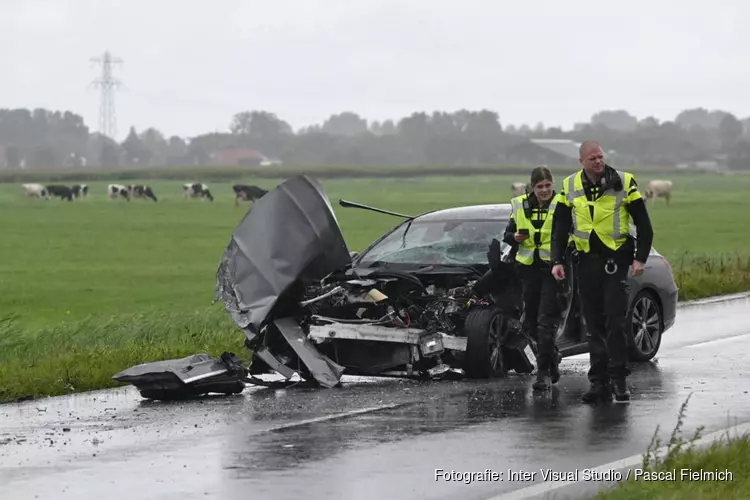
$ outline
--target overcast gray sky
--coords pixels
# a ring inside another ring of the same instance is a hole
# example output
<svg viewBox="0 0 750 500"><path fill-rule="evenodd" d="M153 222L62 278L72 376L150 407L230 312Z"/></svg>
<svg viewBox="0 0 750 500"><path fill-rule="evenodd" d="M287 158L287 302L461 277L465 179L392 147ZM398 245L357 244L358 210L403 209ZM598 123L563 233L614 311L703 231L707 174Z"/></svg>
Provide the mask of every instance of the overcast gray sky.
<svg viewBox="0 0 750 500"><path fill-rule="evenodd" d="M650 115L671 120L682 109L699 106L733 112L740 118L750 117L750 2L739 0L634 0L608 3L590 0L243 0L0 0L0 68L0 107L40 107L71 110L82 115L93 131L98 127L98 90L86 88L100 70L89 59L108 50L125 61L114 73L126 86L115 95L119 138L131 127L155 126L167 134L187 136L215 130L226 130L233 113L246 109L270 110L297 128L323 120L332 113L351 109L370 119L397 118L418 110L494 109L500 114L501 123L571 127L575 122L588 120L597 110L624 108L640 118Z"/></svg>

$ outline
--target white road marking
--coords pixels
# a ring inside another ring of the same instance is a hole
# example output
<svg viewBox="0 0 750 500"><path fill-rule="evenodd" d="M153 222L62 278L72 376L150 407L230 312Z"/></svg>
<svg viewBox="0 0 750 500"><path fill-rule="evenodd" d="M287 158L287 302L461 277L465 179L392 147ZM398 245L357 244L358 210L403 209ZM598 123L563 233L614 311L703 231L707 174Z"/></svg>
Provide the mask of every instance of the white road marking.
<svg viewBox="0 0 750 500"><path fill-rule="evenodd" d="M719 343L726 342L732 342L750 336L750 333L746 333L744 334L740 334L732 336L725 337L688 345L682 347L686 348L693 348L702 347L706 345Z"/></svg>
<svg viewBox="0 0 750 500"><path fill-rule="evenodd" d="M401 403L399 404L391 404L354 410L335 414L331 414L293 422L287 424L283 424L263 429L259 432L269 432L306 425L314 423L327 421L349 417L388 409L392 409L404 406L410 403Z"/></svg>
<svg viewBox="0 0 750 500"><path fill-rule="evenodd" d="M551 483L543 483L515 490L511 492L489 498L486 500L520 500L534 497L555 491L568 486L583 482L583 480L577 481L563 481ZM746 422L709 434L694 442L694 448L709 446L720 439L728 437L738 437L750 432L750 422ZM636 466L641 466L643 462L643 454L639 454L598 466L594 468L589 468L593 474L604 474L613 470L619 470ZM662 456L668 451L668 446L664 446L656 452Z"/></svg>

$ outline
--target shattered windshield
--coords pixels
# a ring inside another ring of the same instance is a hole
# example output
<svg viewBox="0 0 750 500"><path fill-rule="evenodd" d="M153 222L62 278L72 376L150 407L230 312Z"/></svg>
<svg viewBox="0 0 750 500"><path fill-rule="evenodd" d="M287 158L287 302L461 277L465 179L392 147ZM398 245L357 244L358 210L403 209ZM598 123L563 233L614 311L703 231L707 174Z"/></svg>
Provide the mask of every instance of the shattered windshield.
<svg viewBox="0 0 750 500"><path fill-rule="evenodd" d="M366 267L377 264L462 265L486 264L489 246L493 238L499 239L504 251L507 245L502 242L502 235L509 220L484 220L435 220L423 221L415 220L402 225L365 253L363 253L359 264Z"/></svg>

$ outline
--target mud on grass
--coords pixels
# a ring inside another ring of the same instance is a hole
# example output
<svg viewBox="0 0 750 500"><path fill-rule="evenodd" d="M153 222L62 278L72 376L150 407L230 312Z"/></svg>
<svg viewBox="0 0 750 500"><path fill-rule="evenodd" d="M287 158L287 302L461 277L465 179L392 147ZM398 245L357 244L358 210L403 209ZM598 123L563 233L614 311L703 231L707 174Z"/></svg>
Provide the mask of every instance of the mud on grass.
<svg viewBox="0 0 750 500"><path fill-rule="evenodd" d="M52 323L37 329L27 329L12 318L4 318L0 323L0 402L8 402L27 397L51 396L113 387L123 385L111 379L114 374L130 366L146 362L181 357L203 352L218 356L225 351L233 352L246 362L250 361L248 352L243 345L244 337L218 303L215 308L187 313L160 313L89 317L70 322Z"/></svg>

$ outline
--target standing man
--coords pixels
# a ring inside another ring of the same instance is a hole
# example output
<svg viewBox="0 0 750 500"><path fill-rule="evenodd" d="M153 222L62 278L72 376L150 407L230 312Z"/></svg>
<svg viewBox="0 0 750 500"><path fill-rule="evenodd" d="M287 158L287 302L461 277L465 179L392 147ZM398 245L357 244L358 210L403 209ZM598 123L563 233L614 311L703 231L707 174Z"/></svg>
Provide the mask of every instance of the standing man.
<svg viewBox="0 0 750 500"><path fill-rule="evenodd" d="M580 162L584 168L564 180L555 213L552 244L553 276L560 281L565 277L565 251L571 236L578 254L578 290L587 331L590 359L589 379L591 384L589 391L583 395L583 402L611 401L613 389L616 401L629 401L630 395L625 379L630 373L627 365L629 328L627 314L629 298L628 271L631 266L633 276L641 276L652 246L653 231L645 204L632 174L616 170L605 163L603 150L597 142L587 141L580 146ZM637 231L637 248L629 231L631 217Z"/></svg>
<svg viewBox="0 0 750 500"><path fill-rule="evenodd" d="M559 286L551 274L551 247L552 223L557 201L551 171L545 166L539 166L532 170L530 179L531 193L515 197L511 201L513 211L505 231L503 239L516 251L515 258L523 290L524 313L523 326L524 333L534 339L538 345L537 366L537 378L532 387L536 390L547 390L559 380L559 358L555 343L555 335L559 326L562 312L559 303Z"/></svg>

